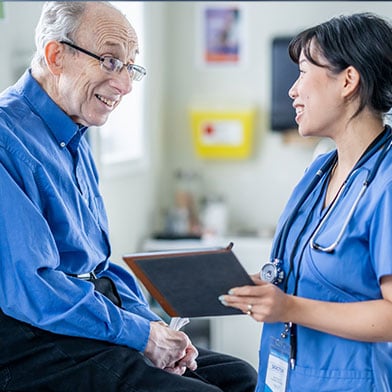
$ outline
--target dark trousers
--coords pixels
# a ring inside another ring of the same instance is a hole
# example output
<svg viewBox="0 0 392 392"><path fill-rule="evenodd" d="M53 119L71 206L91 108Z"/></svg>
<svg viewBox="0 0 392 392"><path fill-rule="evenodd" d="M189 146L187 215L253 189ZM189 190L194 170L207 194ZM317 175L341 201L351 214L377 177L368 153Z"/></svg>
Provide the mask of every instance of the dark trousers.
<svg viewBox="0 0 392 392"><path fill-rule="evenodd" d="M141 392L216 392L220 391L231 392L254 392L257 375L255 370L247 363L239 359L199 348L198 368L195 372L188 371L182 376L173 375L153 366L138 352L129 348L95 340L54 334L34 327L6 316L0 310L0 391L30 391L109 392L114 391Z"/></svg>

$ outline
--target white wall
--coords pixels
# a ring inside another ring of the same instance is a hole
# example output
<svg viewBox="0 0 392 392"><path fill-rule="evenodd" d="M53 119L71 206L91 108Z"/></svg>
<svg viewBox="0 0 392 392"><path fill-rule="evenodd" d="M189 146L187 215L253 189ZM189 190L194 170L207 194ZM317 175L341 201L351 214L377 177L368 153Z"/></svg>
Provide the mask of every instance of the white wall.
<svg viewBox="0 0 392 392"><path fill-rule="evenodd" d="M392 18L392 4L388 2L270 2L241 2L245 8L247 19L248 64L243 68L205 70L196 66L195 51L198 34L196 24L198 8L205 2L146 2L146 19L147 35L145 53L148 76L143 83L147 83L147 113L146 132L148 143L148 160L147 165L126 175L103 178L101 184L107 207L110 222L114 259L119 259L122 253L137 249L141 240L154 229L160 213L171 201L173 172L176 168L195 168L203 176L202 191L206 193L221 193L226 197L230 208L230 225L233 231L240 229L259 229L265 226L274 226L291 189L302 173L312 155L312 150L297 144L285 144L280 135L271 133L268 127L270 76L269 42L274 35L295 33L299 29L321 22L332 16L347 12L372 11ZM199 104L215 105L254 104L259 113L253 157L243 162L216 162L202 161L195 156L192 145L188 117L188 107ZM4 88L14 80L25 60L32 53L34 28L40 13L42 2L4 2L6 19L0 22L0 28L2 61L0 61L0 89Z"/></svg>
<svg viewBox="0 0 392 392"><path fill-rule="evenodd" d="M0 46L1 57L0 66L0 92L11 83L22 73L25 67L30 61L34 51L34 29L39 17L43 2L3 2L3 5L5 18L0 20L0 37L1 35Z"/></svg>
<svg viewBox="0 0 392 392"><path fill-rule="evenodd" d="M280 135L270 132L268 125L268 113L270 105L270 40L276 35L294 34L302 29L326 20L336 15L361 11L373 11L392 19L392 4L388 2L315 2L274 2L237 2L243 5L247 21L246 29L248 52L247 66L236 68L204 69L197 66L196 51L200 32L197 28L197 19L199 8L204 6L205 2L172 2L168 4L168 42L166 56L168 62L167 87L165 94L165 129L164 160L166 164L161 170L162 183L170 183L173 177L172 173L177 168L188 168L201 172L205 193L221 193L227 200L229 205L231 230L256 229L274 226L292 188L302 174L312 155L312 149L296 144L285 144ZM193 149L188 114L188 109L193 106L231 106L236 105L254 105L259 113L253 157L243 162L228 162L204 161L197 158ZM161 202L168 203L169 198Z"/></svg>
<svg viewBox="0 0 392 392"><path fill-rule="evenodd" d="M165 107L164 96L166 63L161 59L165 59L165 7L164 2L146 2L145 19L146 32L145 42L149 43L145 47L139 49L144 52L148 76L141 82L146 84L146 108L145 129L147 157L140 167L132 168L129 174L122 175L106 176L101 176L101 187L107 208L111 234L113 260L122 263L121 254L138 250L143 239L149 236L154 225L157 208L156 204L159 199L160 191L157 187L158 181L158 168L162 166L162 140L163 134L162 119L164 115Z"/></svg>

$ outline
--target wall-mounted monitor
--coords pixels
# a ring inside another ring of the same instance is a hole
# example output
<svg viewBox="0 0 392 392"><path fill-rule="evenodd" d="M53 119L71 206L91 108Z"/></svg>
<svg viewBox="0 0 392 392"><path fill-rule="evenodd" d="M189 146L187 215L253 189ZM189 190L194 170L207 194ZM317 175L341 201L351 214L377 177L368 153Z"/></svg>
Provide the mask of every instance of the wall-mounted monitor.
<svg viewBox="0 0 392 392"><path fill-rule="evenodd" d="M272 65L272 95L270 121L270 126L273 131L284 131L298 127L295 121L295 111L292 105L292 99L287 95L290 88L299 75L298 66L291 59L288 53L288 46L292 38L292 37L285 36L283 37L275 37L272 41L271 49Z"/></svg>

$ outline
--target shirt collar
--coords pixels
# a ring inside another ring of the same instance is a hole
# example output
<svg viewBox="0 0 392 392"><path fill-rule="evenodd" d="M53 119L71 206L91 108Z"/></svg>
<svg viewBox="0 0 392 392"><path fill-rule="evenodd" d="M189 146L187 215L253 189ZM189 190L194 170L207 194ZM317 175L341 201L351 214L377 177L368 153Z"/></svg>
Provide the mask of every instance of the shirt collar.
<svg viewBox="0 0 392 392"><path fill-rule="evenodd" d="M76 134L79 133L83 134L88 128L75 123L50 97L46 92L32 76L30 69L26 71L15 85L15 87L20 94L28 101L31 108L39 117L41 117L55 137L60 147L62 148L66 147Z"/></svg>

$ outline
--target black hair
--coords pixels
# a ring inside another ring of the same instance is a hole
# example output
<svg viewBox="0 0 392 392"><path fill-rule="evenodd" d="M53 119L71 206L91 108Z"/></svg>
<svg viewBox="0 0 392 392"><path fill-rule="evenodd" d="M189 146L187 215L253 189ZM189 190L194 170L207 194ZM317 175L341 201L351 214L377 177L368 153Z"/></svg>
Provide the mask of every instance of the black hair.
<svg viewBox="0 0 392 392"><path fill-rule="evenodd" d="M367 106L379 113L386 113L392 108L392 25L385 20L371 13L359 13L346 16L340 16L299 33L289 44L289 54L292 60L298 64L301 52L312 63L318 66L325 67L336 74L352 65L359 73L361 79L357 94L360 98L360 105L354 116L358 114ZM329 64L322 64L316 57L319 53Z"/></svg>

